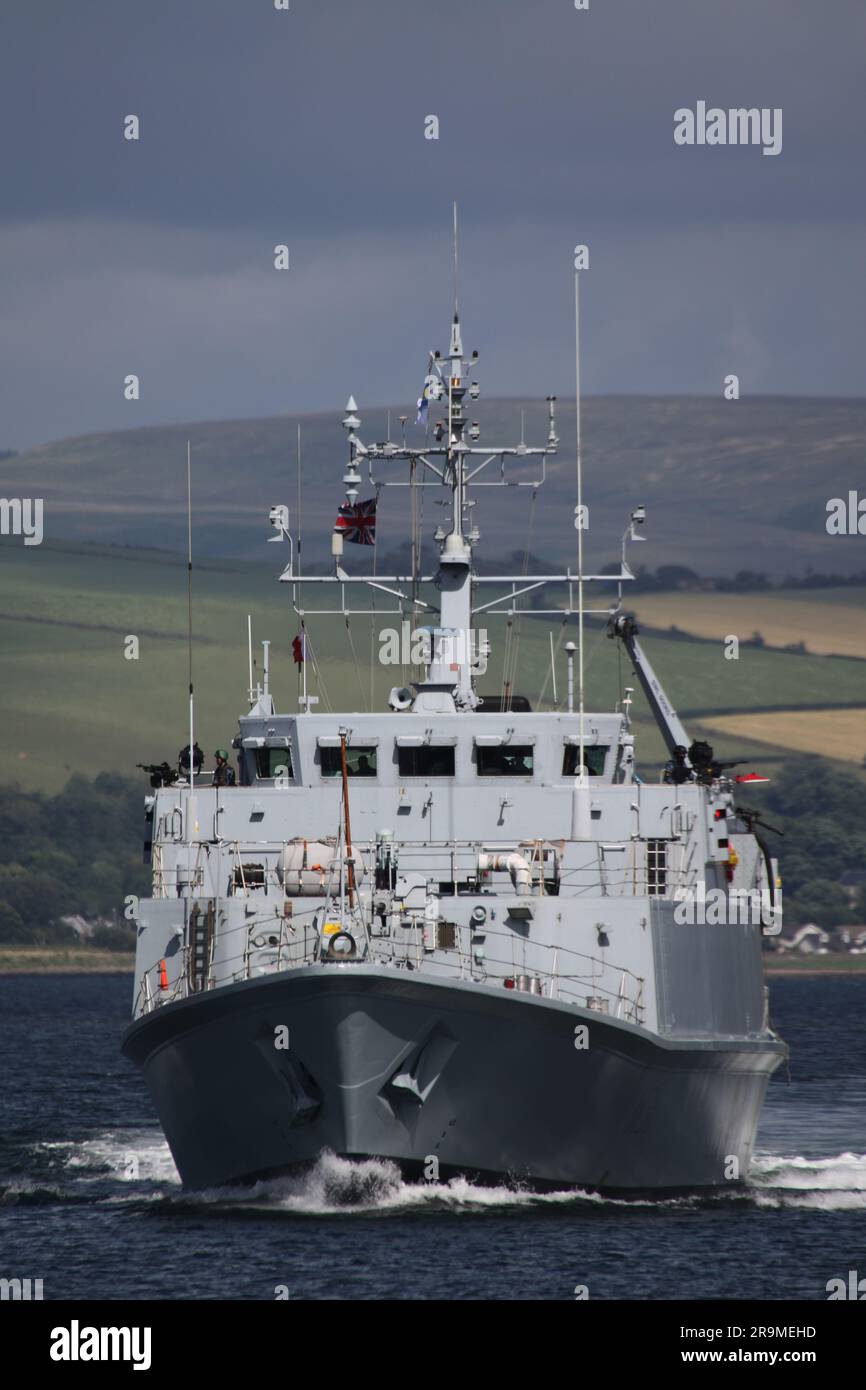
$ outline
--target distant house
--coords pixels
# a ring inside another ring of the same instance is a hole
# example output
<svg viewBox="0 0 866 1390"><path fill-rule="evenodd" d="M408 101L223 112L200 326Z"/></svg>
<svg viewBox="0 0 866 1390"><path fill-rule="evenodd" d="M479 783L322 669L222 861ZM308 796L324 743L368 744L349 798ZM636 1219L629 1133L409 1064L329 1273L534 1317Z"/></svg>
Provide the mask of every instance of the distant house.
<svg viewBox="0 0 866 1390"><path fill-rule="evenodd" d="M71 927L82 941L86 940L91 937L95 929L95 923L88 921L79 914L63 916L60 920L62 924Z"/></svg>
<svg viewBox="0 0 866 1390"><path fill-rule="evenodd" d="M866 923L842 927L837 929L837 939L842 949L856 955L866 954Z"/></svg>
<svg viewBox="0 0 866 1390"><path fill-rule="evenodd" d="M791 937L778 937L778 951L795 952L800 954L821 953L826 953L830 942L830 935L813 923L802 925Z"/></svg>

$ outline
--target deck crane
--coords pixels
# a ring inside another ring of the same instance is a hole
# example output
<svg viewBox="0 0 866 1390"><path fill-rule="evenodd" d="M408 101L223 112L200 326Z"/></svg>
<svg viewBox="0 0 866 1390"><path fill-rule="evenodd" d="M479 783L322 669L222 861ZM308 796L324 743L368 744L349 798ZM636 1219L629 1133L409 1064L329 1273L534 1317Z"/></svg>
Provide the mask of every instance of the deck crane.
<svg viewBox="0 0 866 1390"><path fill-rule="evenodd" d="M666 744L669 754L673 756L675 748L679 747L688 750L691 742L676 712L670 703L650 663L637 639L638 625L634 615L620 613L612 615L608 625L608 637L620 639L628 654L634 669ZM684 762L691 767L688 755Z"/></svg>

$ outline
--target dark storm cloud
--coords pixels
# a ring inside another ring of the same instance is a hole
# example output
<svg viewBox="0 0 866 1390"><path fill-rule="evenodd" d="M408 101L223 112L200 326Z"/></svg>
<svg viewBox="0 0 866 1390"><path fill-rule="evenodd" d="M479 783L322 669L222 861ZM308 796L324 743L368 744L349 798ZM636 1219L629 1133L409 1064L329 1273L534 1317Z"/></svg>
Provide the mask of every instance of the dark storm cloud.
<svg viewBox="0 0 866 1390"><path fill-rule="evenodd" d="M862 390L860 250L864 220L862 59L866 18L859 0L824 6L802 0L753 0L697 7L692 0L595 0L580 14L570 1L406 0L297 0L282 14L267 0L93 0L77 5L6 0L0 38L2 268L2 448L63 433L188 417L309 409L339 404L347 380L376 400L415 392L430 338L444 333L448 310L448 223L452 196L461 204L465 306L499 376L485 385L500 392L567 388L569 246L590 242L593 278L587 283L587 387L598 390L717 391L720 371L743 369L746 390L846 393ZM752 148L677 148L673 141L673 111L701 99L722 106L782 107L784 150L773 159ZM141 366L146 380L134 423L118 394L118 379ZM288 282L268 268L270 248L284 240L293 248ZM122 140L122 118L131 111L142 118L141 142ZM426 114L441 119L439 142L422 139Z"/></svg>

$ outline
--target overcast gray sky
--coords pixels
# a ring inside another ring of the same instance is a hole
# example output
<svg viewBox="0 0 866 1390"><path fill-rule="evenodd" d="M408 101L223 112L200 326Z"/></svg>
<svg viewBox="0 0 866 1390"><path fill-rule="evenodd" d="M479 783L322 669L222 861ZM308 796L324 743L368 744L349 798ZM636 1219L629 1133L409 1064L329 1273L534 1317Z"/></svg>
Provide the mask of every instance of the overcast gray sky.
<svg viewBox="0 0 866 1390"><path fill-rule="evenodd" d="M724 373L737 372L746 393L864 394L866 17L864 0L591 0L588 12L576 12L572 0L293 0L287 13L262 0L4 0L0 17L0 448L153 423L336 408L353 391L361 404L413 402L431 345L446 348L451 296L450 200L459 199L461 222L461 307L468 349L480 349L484 392L497 395L573 392L571 247L588 242L592 263L582 283L585 388L590 392L720 393ZM673 142L674 110L703 100L711 105L783 108L783 152L766 158L759 148L679 147ZM123 401L123 376L141 374L141 401ZM291 270L273 270L273 246L290 246ZM140 142L122 139L128 112L141 117ZM440 140L424 140L424 117L439 116Z"/></svg>

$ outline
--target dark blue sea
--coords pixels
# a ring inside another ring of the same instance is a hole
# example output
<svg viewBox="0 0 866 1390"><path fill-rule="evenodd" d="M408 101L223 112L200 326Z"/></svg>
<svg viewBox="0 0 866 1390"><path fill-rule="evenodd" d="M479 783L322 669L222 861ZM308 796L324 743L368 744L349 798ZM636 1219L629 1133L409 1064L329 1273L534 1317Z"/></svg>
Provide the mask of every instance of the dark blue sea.
<svg viewBox="0 0 866 1390"><path fill-rule="evenodd" d="M0 977L0 1277L43 1278L45 1299L273 1299L279 1285L294 1299L572 1299L576 1285L587 1285L590 1298L826 1300L826 1282L855 1268L866 1276L866 978L782 978L771 983L772 1023L791 1046L790 1076L783 1068L770 1083L754 1168L745 1192L631 1203L568 1192L543 1196L463 1184L408 1186L387 1163L353 1164L327 1156L304 1180L272 1182L244 1192L183 1193L141 1079L117 1050L131 1007L132 976Z"/></svg>

